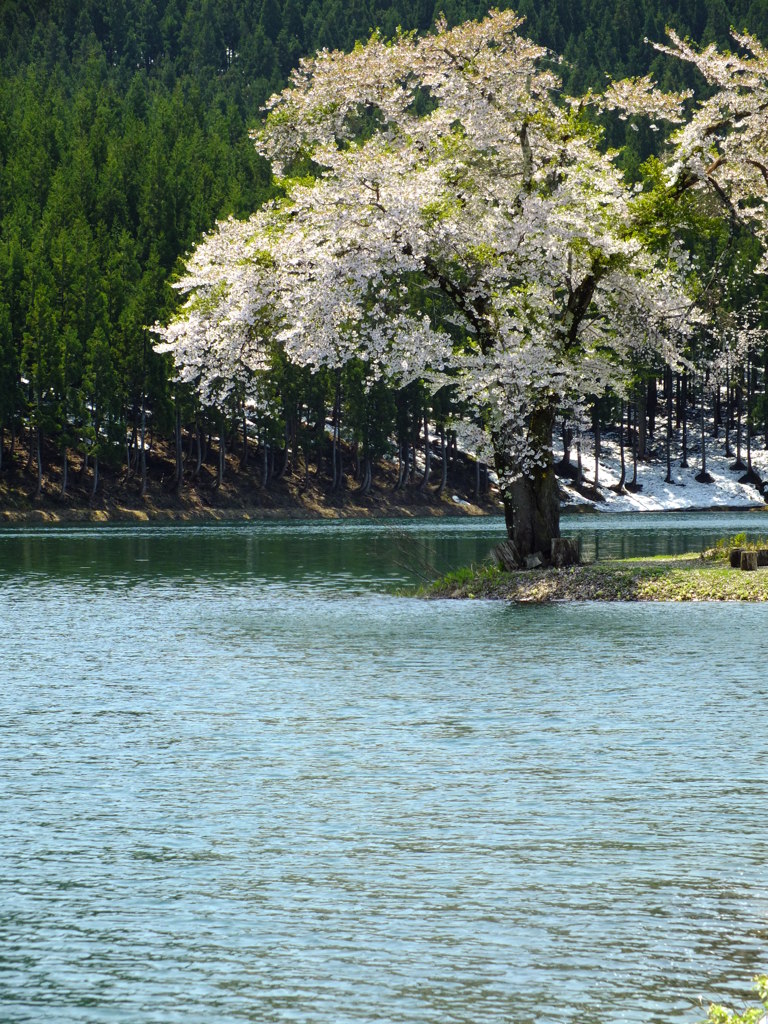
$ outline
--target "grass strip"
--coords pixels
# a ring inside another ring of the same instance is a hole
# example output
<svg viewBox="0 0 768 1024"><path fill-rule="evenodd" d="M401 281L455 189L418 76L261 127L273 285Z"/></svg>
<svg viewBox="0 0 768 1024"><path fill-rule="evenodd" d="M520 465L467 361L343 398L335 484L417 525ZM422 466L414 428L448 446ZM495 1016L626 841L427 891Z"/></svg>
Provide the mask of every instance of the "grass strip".
<svg viewBox="0 0 768 1024"><path fill-rule="evenodd" d="M544 569L507 572L495 566L471 567L450 573L421 590L421 596L429 598L490 599L521 603L596 601L628 602L635 601L768 601L768 567L749 572L732 569L723 559L690 554L681 556L662 556L651 558L608 560L560 569Z"/></svg>

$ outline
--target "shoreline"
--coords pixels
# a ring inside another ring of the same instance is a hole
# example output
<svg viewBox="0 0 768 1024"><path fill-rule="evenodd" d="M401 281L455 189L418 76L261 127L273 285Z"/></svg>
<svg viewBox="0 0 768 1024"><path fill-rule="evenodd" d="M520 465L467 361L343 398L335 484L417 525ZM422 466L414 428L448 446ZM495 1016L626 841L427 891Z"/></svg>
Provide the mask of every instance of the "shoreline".
<svg viewBox="0 0 768 1024"><path fill-rule="evenodd" d="M464 499L457 501L448 496L439 499L424 497L420 500L393 500L383 493L375 501L366 503L350 501L330 504L309 500L305 503L279 502L272 506L252 505L226 505L214 506L195 502L157 505L150 498L140 505L111 502L100 507L62 504L58 506L50 498L36 506L0 508L0 526L129 523L139 525L143 523L184 523L251 522L281 520L314 521L325 520L370 519L497 518L503 521L503 509L492 504L479 505ZM561 511L562 516L577 519L583 515L634 517L641 521L646 516L694 513L744 513L768 515L768 504L743 505L713 504L682 509L677 508L643 511L633 510L611 511L588 505L565 505Z"/></svg>
<svg viewBox="0 0 768 1024"><path fill-rule="evenodd" d="M93 508L62 504L59 508L50 500L33 507L17 508L0 508L0 527L24 525L37 526L49 525L126 523L140 525L146 523L204 523L290 520L305 521L364 519L503 518L503 511L493 505L481 505L462 499L456 502L447 496L441 499L399 500L378 494L374 501L359 504L352 501L330 504L309 500L305 503L279 502L272 506L250 505L227 505L213 506L200 503L156 504L150 499L141 504L123 504L115 502Z"/></svg>
<svg viewBox="0 0 768 1024"><path fill-rule="evenodd" d="M473 567L448 574L420 591L419 596L428 599L472 600L477 599L503 601L513 604L532 604L598 602L768 602L768 566L749 572L731 568L724 556L707 557L690 553L681 555L605 560L559 569L552 568L506 572L496 566Z"/></svg>

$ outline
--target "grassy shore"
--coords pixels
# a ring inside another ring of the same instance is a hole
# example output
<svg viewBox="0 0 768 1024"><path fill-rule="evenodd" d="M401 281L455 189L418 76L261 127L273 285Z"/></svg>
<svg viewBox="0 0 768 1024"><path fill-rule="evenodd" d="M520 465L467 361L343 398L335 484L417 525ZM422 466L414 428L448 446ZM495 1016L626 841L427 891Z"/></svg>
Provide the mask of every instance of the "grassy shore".
<svg viewBox="0 0 768 1024"><path fill-rule="evenodd" d="M768 567L749 572L731 568L724 556L712 553L709 557L696 554L602 561L560 569L546 569L506 572L494 566L471 567L445 576L424 590L422 595L431 598L479 598L521 603L542 603L556 601L768 601Z"/></svg>

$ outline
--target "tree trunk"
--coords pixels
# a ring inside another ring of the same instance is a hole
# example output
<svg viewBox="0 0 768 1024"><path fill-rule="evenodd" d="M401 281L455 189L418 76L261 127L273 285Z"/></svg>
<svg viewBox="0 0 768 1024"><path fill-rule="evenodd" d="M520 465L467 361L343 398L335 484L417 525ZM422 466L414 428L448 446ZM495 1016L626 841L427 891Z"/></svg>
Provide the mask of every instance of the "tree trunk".
<svg viewBox="0 0 768 1024"><path fill-rule="evenodd" d="M141 445L140 458L141 478L140 497L146 496L147 486L146 444L146 396L142 392L141 419L140 441Z"/></svg>
<svg viewBox="0 0 768 1024"><path fill-rule="evenodd" d="M184 458L182 436L181 413L178 398L175 403L176 407L175 426L175 485L178 491L181 488L183 480L183 460Z"/></svg>
<svg viewBox="0 0 768 1024"><path fill-rule="evenodd" d="M431 447L429 433L429 419L425 412L424 419L424 436L425 458L425 466L423 478L420 489L423 492L427 490L429 484L431 469Z"/></svg>
<svg viewBox="0 0 768 1024"><path fill-rule="evenodd" d="M671 370L667 370L665 382L666 400L666 435L665 439L666 471L665 482L669 484L673 483L672 472L671 447L672 425L673 396L672 393L672 375Z"/></svg>
<svg viewBox="0 0 768 1024"><path fill-rule="evenodd" d="M637 458L641 461L645 461L647 452L647 413L648 409L647 392L647 385L643 382L639 388L639 393L636 394L634 405L634 413L636 444L635 446Z"/></svg>
<svg viewBox="0 0 768 1024"><path fill-rule="evenodd" d="M518 474L509 482L505 482L503 495L506 527L509 540L514 544L521 561L539 552L547 562L550 556L553 539L560 536L559 523L560 509L557 479L555 474L552 455L552 439L555 415L554 408L548 406L534 411L531 417L530 433L533 444L540 450L546 453L544 466L535 466L530 476ZM502 481L509 477L511 467L504 453L497 448L496 455L497 470Z"/></svg>
<svg viewBox="0 0 768 1024"><path fill-rule="evenodd" d="M700 423L701 445L701 472L694 477L698 482L709 484L715 482L707 471L706 454L705 408L706 382L702 378L700 409Z"/></svg>
<svg viewBox="0 0 768 1024"><path fill-rule="evenodd" d="M67 496L68 481L68 449L66 445L63 447L62 458L62 481L60 491L60 497L64 497ZM0 450L2 446L1 437L0 438Z"/></svg>
<svg viewBox="0 0 768 1024"><path fill-rule="evenodd" d="M368 455L366 454L363 460L362 479L359 491L361 495L368 495L371 489L372 475L371 461Z"/></svg>
<svg viewBox="0 0 768 1024"><path fill-rule="evenodd" d="M746 467L741 458L741 432L742 410L743 394L741 376L734 388L736 405L736 422L735 426L736 432L736 459L730 468L735 471L744 471Z"/></svg>
<svg viewBox="0 0 768 1024"><path fill-rule="evenodd" d="M625 450L624 429L624 400L620 401L619 434L620 456L620 477L618 483L611 488L611 489L620 494L625 492L626 470Z"/></svg>
<svg viewBox="0 0 768 1024"><path fill-rule="evenodd" d="M687 457L688 452L687 447L687 372L683 371L679 389L682 427L682 456L680 464L681 468L688 468L689 465Z"/></svg>
<svg viewBox="0 0 768 1024"><path fill-rule="evenodd" d="M680 429L682 409L682 398L681 379L680 374L675 374L675 428L676 430Z"/></svg>
<svg viewBox="0 0 768 1024"><path fill-rule="evenodd" d="M447 451L445 433L444 427L440 429L440 439L441 445L440 449L441 455L441 477L437 492L438 496L442 496L447 482Z"/></svg>
<svg viewBox="0 0 768 1024"><path fill-rule="evenodd" d="M751 359L748 356L746 378L747 390L746 440L747 458L747 472L750 477L753 473L751 455L752 431L752 408L753 386L753 373Z"/></svg>
<svg viewBox="0 0 768 1024"><path fill-rule="evenodd" d="M655 430L658 407L658 392L657 379L655 373L648 382L647 391L647 414L648 418L647 429L648 436L653 439L655 434Z"/></svg>
<svg viewBox="0 0 768 1024"><path fill-rule="evenodd" d="M601 439L600 418L596 402L593 412L594 455L594 479L593 483L594 497L597 499L599 495L599 469L601 449Z"/></svg>
<svg viewBox="0 0 768 1024"><path fill-rule="evenodd" d="M569 475L569 470L571 465L570 458L570 449L573 438L573 431L568 425L567 420L563 417L561 431L563 454L558 467L562 475Z"/></svg>
<svg viewBox="0 0 768 1024"><path fill-rule="evenodd" d="M226 427L224 415L220 414L219 431L218 458L217 480L216 486L220 487L224 481L225 463L226 435Z"/></svg>
<svg viewBox="0 0 768 1024"><path fill-rule="evenodd" d="M241 469L246 470L248 463L248 447L249 443L248 436L248 432L247 415L245 405L243 403L242 412L242 418L241 422L242 428L242 438L243 448L241 462Z"/></svg>
<svg viewBox="0 0 768 1024"><path fill-rule="evenodd" d="M43 489L42 449L42 442L41 429L38 425L36 428L36 456L37 478L37 486L35 494L35 498L41 497Z"/></svg>
<svg viewBox="0 0 768 1024"><path fill-rule="evenodd" d="M638 405L636 397L632 402L628 404L628 425L632 447L632 456L633 472L632 479L626 486L629 491L635 493L641 491L642 487L637 480L638 453L639 441L638 416Z"/></svg>
<svg viewBox="0 0 768 1024"><path fill-rule="evenodd" d="M753 437L753 400L756 387L756 369L753 361L748 356L746 377L747 387L746 443L747 455L747 462L746 473L739 480L743 483L749 483L761 488L762 482L760 476L755 470L752 464L751 449Z"/></svg>
<svg viewBox="0 0 768 1024"><path fill-rule="evenodd" d="M203 461L203 432L198 418L196 417L195 425L196 445L196 462L194 474L196 480L199 478Z"/></svg>

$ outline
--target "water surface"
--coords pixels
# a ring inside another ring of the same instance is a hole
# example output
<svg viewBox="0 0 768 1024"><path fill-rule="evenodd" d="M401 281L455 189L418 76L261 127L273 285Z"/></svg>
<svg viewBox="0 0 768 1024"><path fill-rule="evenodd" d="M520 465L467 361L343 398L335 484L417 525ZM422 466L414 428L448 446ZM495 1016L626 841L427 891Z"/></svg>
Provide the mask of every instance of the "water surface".
<svg viewBox="0 0 768 1024"><path fill-rule="evenodd" d="M694 1022L703 1016L697 999L747 997L751 975L768 965L768 831L763 820L768 761L762 725L768 686L759 648L768 613L759 605L598 605L513 608L491 603L420 602L392 595L392 588L484 556L500 529L498 522L340 523L0 531L0 1019L5 1022L311 1022L315 1024L487 1022ZM573 525L606 546L630 544L625 517L611 529L580 516ZM677 544L668 519L630 543ZM685 527L737 533L740 518Z"/></svg>

